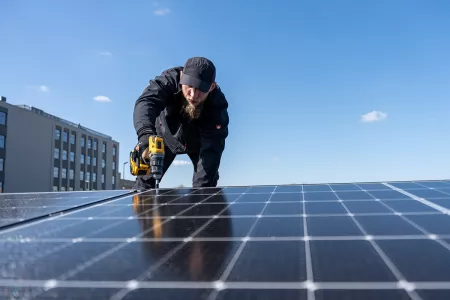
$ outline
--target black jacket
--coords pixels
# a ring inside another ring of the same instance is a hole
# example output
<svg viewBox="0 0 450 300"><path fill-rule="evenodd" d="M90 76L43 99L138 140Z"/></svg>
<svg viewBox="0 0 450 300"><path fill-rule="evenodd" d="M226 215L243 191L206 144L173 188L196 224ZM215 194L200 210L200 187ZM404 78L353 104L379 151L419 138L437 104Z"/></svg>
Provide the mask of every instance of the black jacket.
<svg viewBox="0 0 450 300"><path fill-rule="evenodd" d="M134 124L139 141L148 141L148 136L152 134L158 134L162 136L167 147L175 154L191 153L199 155L198 163L195 167L196 171L193 182L194 187L216 186L218 177L218 171L222 154L225 147L225 141L228 135L228 126L229 122L228 111L228 103L218 84L205 101L202 113L198 119L190 121L180 113L184 99L179 82L181 67L174 67L166 70L151 80L141 95L136 101L133 116Z"/></svg>

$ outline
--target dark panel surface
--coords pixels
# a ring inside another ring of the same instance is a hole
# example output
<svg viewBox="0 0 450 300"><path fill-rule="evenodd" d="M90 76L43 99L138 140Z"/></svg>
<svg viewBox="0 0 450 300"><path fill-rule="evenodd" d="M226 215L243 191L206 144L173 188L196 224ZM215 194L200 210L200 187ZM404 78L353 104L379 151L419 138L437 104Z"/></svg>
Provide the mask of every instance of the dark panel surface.
<svg viewBox="0 0 450 300"><path fill-rule="evenodd" d="M447 299L450 282L450 216L429 205L427 201L446 200L445 196L434 198L435 192L442 193L448 183L439 181L422 182L333 184L282 186L260 186L194 189L161 189L158 195L153 191L122 197L60 215L0 230L0 289L3 293L0 297L18 299L31 295L36 299L255 299L339 299L391 299L412 300ZM33 212L38 201L53 201L51 208L87 203L102 192L82 192L88 198L75 198L67 193L57 193L66 197L19 200L21 210ZM417 192L432 196L422 200L407 195L401 186L413 195Z"/></svg>
<svg viewBox="0 0 450 300"><path fill-rule="evenodd" d="M271 282L295 282L306 280L305 250L303 241L248 241L235 264L227 280L232 281Z"/></svg>
<svg viewBox="0 0 450 300"><path fill-rule="evenodd" d="M231 289L220 292L215 300L235 300L239 299L264 300L307 300L307 293L305 289L300 290L288 289L271 289L257 290L235 289Z"/></svg>
<svg viewBox="0 0 450 300"><path fill-rule="evenodd" d="M59 193L13 194L0 194L0 217L3 221L1 225L7 225L22 221L55 213L61 211L84 205L112 197L124 195L131 192L128 190L111 190L113 191L67 192Z"/></svg>
<svg viewBox="0 0 450 300"><path fill-rule="evenodd" d="M362 190L358 185L354 184L329 184L330 188L334 191L358 191Z"/></svg>
<svg viewBox="0 0 450 300"><path fill-rule="evenodd" d="M340 282L396 282L395 277L372 246L368 241L358 241L311 241L311 248L314 279L317 281Z"/></svg>
<svg viewBox="0 0 450 300"><path fill-rule="evenodd" d="M405 291L401 290L320 290L316 292L315 300L412 300Z"/></svg>

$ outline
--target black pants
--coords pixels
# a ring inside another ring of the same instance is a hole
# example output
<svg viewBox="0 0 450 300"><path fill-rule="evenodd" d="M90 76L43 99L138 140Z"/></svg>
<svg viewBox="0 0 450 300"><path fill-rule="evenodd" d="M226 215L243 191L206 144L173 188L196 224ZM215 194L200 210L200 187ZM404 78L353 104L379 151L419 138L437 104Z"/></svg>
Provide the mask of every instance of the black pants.
<svg viewBox="0 0 450 300"><path fill-rule="evenodd" d="M133 189L143 190L155 188L155 179L150 175L145 175L143 176L137 176ZM166 173L169 167L170 167L176 156L166 145L165 149L165 153L163 165L163 172L162 177ZM199 159L199 153L187 153L192 163L194 168L194 172L192 180L193 180L193 186L195 186L194 181L196 177L197 170L197 166ZM214 185L216 185L219 178L217 174Z"/></svg>

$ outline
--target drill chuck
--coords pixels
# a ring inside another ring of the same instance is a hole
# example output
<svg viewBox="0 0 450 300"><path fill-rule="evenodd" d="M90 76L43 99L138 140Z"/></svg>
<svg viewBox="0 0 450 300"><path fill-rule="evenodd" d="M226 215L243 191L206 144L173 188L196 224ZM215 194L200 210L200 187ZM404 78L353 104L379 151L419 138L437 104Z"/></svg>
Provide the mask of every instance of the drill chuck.
<svg viewBox="0 0 450 300"><path fill-rule="evenodd" d="M160 180L162 176L163 169L163 165L164 155L159 153L154 153L156 154L152 154L150 158L150 172L156 180Z"/></svg>

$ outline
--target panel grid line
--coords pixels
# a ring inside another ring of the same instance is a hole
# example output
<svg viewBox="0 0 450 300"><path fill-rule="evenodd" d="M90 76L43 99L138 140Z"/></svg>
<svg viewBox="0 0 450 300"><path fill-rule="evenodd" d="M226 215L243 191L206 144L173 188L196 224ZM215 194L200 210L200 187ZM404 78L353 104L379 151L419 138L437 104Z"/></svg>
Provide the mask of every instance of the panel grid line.
<svg viewBox="0 0 450 300"><path fill-rule="evenodd" d="M343 236L310 236L306 238L302 236L258 237L192 237L189 241L200 241L204 242L215 241L307 241L355 241L366 240L369 238L375 240L429 240L430 236L425 234L417 235L373 235L367 236L362 234L357 236L353 235ZM34 240L30 238L24 238L20 240L0 240L0 243L52 243L59 242L82 243L89 243L93 242L100 243L112 242L116 243L151 242L174 242L187 240L184 238L165 238L161 237L161 238L87 238L80 239L74 238L51 238ZM446 234L440 235L432 235L432 240L441 240L450 239L450 234Z"/></svg>
<svg viewBox="0 0 450 300"><path fill-rule="evenodd" d="M266 214L260 217L263 218L274 218L315 217L319 218L324 217L348 217L348 213L318 213L316 214ZM94 220L141 220L152 219L156 217L151 216L133 217L135 216L125 217L114 217L106 216L102 217L100 216L98 217L91 217L87 218L83 217L71 217L63 218L59 220L55 220L56 222L68 220L87 220L85 219ZM417 215L448 215L438 211L416 212L413 211L409 212L401 212L401 214L414 216ZM391 216L396 215L396 213L386 212L376 212L374 213L353 213L354 216ZM217 219L218 218L232 219L237 218L253 218L256 216L254 214L248 215L243 214L241 215L217 215ZM177 217L179 219L194 219L216 217L213 213L211 215L185 216L182 215ZM164 217L169 217L172 215L161 216ZM145 213L151 210L142 212ZM276 203L275 201L270 203ZM302 202L296 202L300 204ZM234 203L235 206L238 203Z"/></svg>
<svg viewBox="0 0 450 300"><path fill-rule="evenodd" d="M391 271L398 281L399 285L405 286L405 289L405 290L412 299L413 300L422 300L422 298L418 295L416 291L412 290L412 291L408 288L406 288L408 286L405 277L379 246L372 238L368 238L368 240L384 262ZM345 204L342 201L340 202L351 218L355 224L367 238L369 236L367 232L362 226L354 217L351 212ZM337 198L341 200L335 191L333 190Z"/></svg>
<svg viewBox="0 0 450 300"><path fill-rule="evenodd" d="M325 290L402 290L405 288L395 282L314 282L318 289ZM216 289L216 283L207 281L205 282L199 281L195 282L175 281L138 281L134 283L141 289L153 289L157 288L170 289ZM237 282L229 281L227 284L227 289L296 289L300 290L307 289L310 285L308 281L296 282L249 282L243 281ZM129 281L89 281L67 280L56 283L58 288L104 288L115 289L119 288L128 289L130 284ZM20 281L7 279L0 279L0 286L7 287L34 287L48 290L50 280L29 280L25 279ZM450 290L450 281L420 281L409 283L418 289L423 290L433 290L437 289L446 290Z"/></svg>
<svg viewBox="0 0 450 300"><path fill-rule="evenodd" d="M307 282L309 286L308 288L307 297L308 300L315 300L315 294L314 277L312 263L311 250L310 246L308 228L307 221L307 217L306 204L304 196L304 188L302 184L302 193L303 215L302 219L303 219L304 236L305 246L305 254L306 270Z"/></svg>
<svg viewBox="0 0 450 300"><path fill-rule="evenodd" d="M8 211L12 209L19 209L23 208L30 209L53 208L68 208L73 207L68 205L57 205L35 206L28 206L24 205L22 206L13 206L6 208L0 208L0 211ZM402 198L383 198L383 201L393 202L402 201L415 201L417 200L410 197L404 197ZM374 199L354 199L350 200L341 200L345 202L357 203L372 202ZM306 203L332 203L337 202L336 200L305 200ZM105 204L104 207L114 207L123 208L128 207L133 205L131 204ZM289 200L278 200L273 202L275 203L285 204L302 202L303 201ZM264 203L267 201L243 201L235 204L246 204L250 203L259 204ZM433 197L433 199L438 200L450 200L450 196L445 197ZM20 221L25 219L22 218L4 218L4 220L15 220ZM184 203L171 203L172 206L181 205L179 206L187 205ZM214 204L222 204L219 202L208 202L207 205ZM210 194L206 195L202 195L194 194L197 196L209 196ZM143 206L154 206L151 204L147 204ZM134 195L122 196L125 197L129 197ZM239 193L235 195L240 195ZM260 195L265 195L264 193Z"/></svg>
<svg viewBox="0 0 450 300"><path fill-rule="evenodd" d="M280 194L293 194L300 193L297 191L278 191L275 193ZM330 190L325 191L321 190L323 191L304 191L305 194L314 193L329 193L332 191ZM351 190L338 190L338 192L357 192L366 191L365 189L355 190L349 189ZM246 192L246 194L255 195L264 195L268 193L266 192L255 192L249 191L251 192ZM387 186L386 189L369 189L367 190L376 191L390 191L393 189ZM429 187L423 186L424 187L410 188L407 190L423 190L430 189ZM227 193L225 194L232 195L239 195L243 192L228 192L224 190L222 191ZM211 195L211 193L197 193L193 195L206 196ZM323 185L328 185L326 184L320 184ZM164 196L168 196L170 195L166 195ZM252 188L252 186L249 187Z"/></svg>

